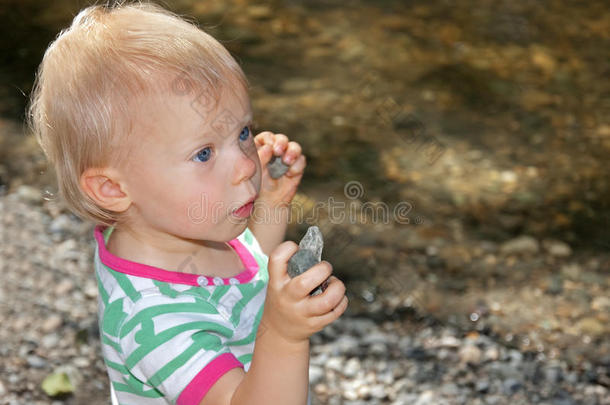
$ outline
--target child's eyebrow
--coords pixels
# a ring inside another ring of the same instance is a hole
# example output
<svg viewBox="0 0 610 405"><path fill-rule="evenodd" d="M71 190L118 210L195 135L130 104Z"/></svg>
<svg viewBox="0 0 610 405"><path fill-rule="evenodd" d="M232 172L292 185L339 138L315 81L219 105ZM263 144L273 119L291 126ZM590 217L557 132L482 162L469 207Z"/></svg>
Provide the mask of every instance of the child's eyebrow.
<svg viewBox="0 0 610 405"><path fill-rule="evenodd" d="M186 152L192 152L196 149L215 139L214 135L215 133L213 126L207 121L204 127L198 126L197 129L197 135L182 142L181 148ZM240 131L245 126L250 126L253 122L253 115L251 111L250 113L243 117L235 127Z"/></svg>

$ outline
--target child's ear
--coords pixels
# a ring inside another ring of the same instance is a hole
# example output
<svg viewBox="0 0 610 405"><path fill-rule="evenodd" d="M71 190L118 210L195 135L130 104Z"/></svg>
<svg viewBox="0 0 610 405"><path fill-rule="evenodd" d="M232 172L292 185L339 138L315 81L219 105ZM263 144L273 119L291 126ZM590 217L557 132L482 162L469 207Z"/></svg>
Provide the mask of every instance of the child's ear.
<svg viewBox="0 0 610 405"><path fill-rule="evenodd" d="M119 173L115 170L111 168L87 168L80 177L80 184L85 193L103 208L117 212L122 212L128 209L131 204L131 201L127 193L123 192L125 187L121 180Z"/></svg>

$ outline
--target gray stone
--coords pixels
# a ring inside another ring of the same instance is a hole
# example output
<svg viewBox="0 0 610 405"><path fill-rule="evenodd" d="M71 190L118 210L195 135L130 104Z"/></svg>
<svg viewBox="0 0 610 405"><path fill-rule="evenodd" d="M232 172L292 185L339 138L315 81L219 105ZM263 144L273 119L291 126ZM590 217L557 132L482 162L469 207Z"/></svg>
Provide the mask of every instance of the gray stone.
<svg viewBox="0 0 610 405"><path fill-rule="evenodd" d="M510 379L506 379L503 383L503 386L504 390L507 395L512 395L522 388L522 386L521 382L515 379L509 378Z"/></svg>
<svg viewBox="0 0 610 405"><path fill-rule="evenodd" d="M358 339L357 339L352 336L345 334L347 335L341 335L334 343L332 349L338 353L336 354L345 354L349 355L353 354L357 354L359 349L359 343Z"/></svg>
<svg viewBox="0 0 610 405"><path fill-rule="evenodd" d="M482 380L477 380L475 386L475 390L480 393L486 393L489 391L490 387L489 380L484 379Z"/></svg>
<svg viewBox="0 0 610 405"><path fill-rule="evenodd" d="M552 384L556 384L562 381L562 371L559 365L551 365L547 366L544 370L544 376L547 381Z"/></svg>
<svg viewBox="0 0 610 405"><path fill-rule="evenodd" d="M23 201L27 203L34 204L39 204L42 200L42 196L40 191L36 188L26 185L21 185L16 191L17 196Z"/></svg>
<svg viewBox="0 0 610 405"><path fill-rule="evenodd" d="M371 387L370 391L370 395L374 398L381 399L383 399L387 397L387 393L385 387L381 384L376 384Z"/></svg>
<svg viewBox="0 0 610 405"><path fill-rule="evenodd" d="M517 367L518 367L522 364L523 360L523 354L517 350L513 349L512 349L508 351L507 356L508 359L510 363Z"/></svg>
<svg viewBox="0 0 610 405"><path fill-rule="evenodd" d="M566 394L555 397L552 401L552 405L573 405L578 404L568 395Z"/></svg>
<svg viewBox="0 0 610 405"><path fill-rule="evenodd" d="M287 271L290 277L295 277L306 271L313 266L321 261L321 255L323 247L323 240L321 232L317 226L310 226L299 244L299 249L288 261ZM313 296L320 294L325 290L328 284L328 279L310 293Z"/></svg>
<svg viewBox="0 0 610 405"><path fill-rule="evenodd" d="M441 392L444 396L448 396L453 397L458 395L459 393L459 389L456 384L452 383L446 383L441 386Z"/></svg>
<svg viewBox="0 0 610 405"><path fill-rule="evenodd" d="M299 249L309 250L313 253L317 260L317 261L321 261L321 257L323 246L323 238L321 232L317 226L310 226L307 231L305 235L302 239L299 244Z"/></svg>
<svg viewBox="0 0 610 405"><path fill-rule="evenodd" d="M314 385L321 381L324 377L324 372L322 368L318 366L313 365L309 365L309 381L311 385Z"/></svg>
<svg viewBox="0 0 610 405"><path fill-rule="evenodd" d="M362 369L360 362L357 358L350 358L346 363L342 370L343 375L350 378L355 377L358 372Z"/></svg>
<svg viewBox="0 0 610 405"><path fill-rule="evenodd" d="M287 270L288 274L293 278L301 274L319 262L314 255L310 250L305 250L299 249L289 260Z"/></svg>
<svg viewBox="0 0 610 405"><path fill-rule="evenodd" d="M499 362L495 362L490 364L489 369L490 374L503 379L512 378L519 378L522 374L515 366L510 364Z"/></svg>
<svg viewBox="0 0 610 405"><path fill-rule="evenodd" d="M279 178L283 175L289 170L289 166L285 164L282 160L280 156L274 156L267 165L268 170L271 177L275 179Z"/></svg>
<svg viewBox="0 0 610 405"><path fill-rule="evenodd" d="M43 368L47 365L47 361L44 359L36 355L28 355L26 359L28 365L33 368L37 368L39 369Z"/></svg>

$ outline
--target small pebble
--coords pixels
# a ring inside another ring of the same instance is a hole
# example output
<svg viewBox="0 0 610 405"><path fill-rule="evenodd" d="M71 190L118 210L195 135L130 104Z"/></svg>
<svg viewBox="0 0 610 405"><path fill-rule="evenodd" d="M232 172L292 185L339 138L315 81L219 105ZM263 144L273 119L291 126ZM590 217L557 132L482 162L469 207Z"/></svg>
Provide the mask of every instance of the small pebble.
<svg viewBox="0 0 610 405"><path fill-rule="evenodd" d="M481 351L476 345L468 344L461 348L459 352L460 360L464 363L479 364L482 356Z"/></svg>
<svg viewBox="0 0 610 405"><path fill-rule="evenodd" d="M43 322L41 326L41 330L45 333L48 333L54 331L61 326L62 322L63 322L62 317L57 314L52 314Z"/></svg>
<svg viewBox="0 0 610 405"><path fill-rule="evenodd" d="M309 367L309 384L311 385L315 385L319 382L324 378L324 371L322 367L311 365Z"/></svg>
<svg viewBox="0 0 610 405"><path fill-rule="evenodd" d="M28 355L26 359L29 366L33 368L37 368L39 369L43 368L47 365L47 361L44 359L38 356L34 355Z"/></svg>
<svg viewBox="0 0 610 405"><path fill-rule="evenodd" d="M538 241L534 238L530 236L525 235L508 241L502 244L500 251L505 254L536 254L539 250L539 245Z"/></svg>
<svg viewBox="0 0 610 405"><path fill-rule="evenodd" d="M279 178L285 174L289 170L290 166L286 165L282 160L282 156L274 156L267 165L268 170L271 177L275 179Z"/></svg>
<svg viewBox="0 0 610 405"><path fill-rule="evenodd" d="M509 378L503 382L504 391L509 395L512 395L522 388L522 383L519 381L515 379Z"/></svg>

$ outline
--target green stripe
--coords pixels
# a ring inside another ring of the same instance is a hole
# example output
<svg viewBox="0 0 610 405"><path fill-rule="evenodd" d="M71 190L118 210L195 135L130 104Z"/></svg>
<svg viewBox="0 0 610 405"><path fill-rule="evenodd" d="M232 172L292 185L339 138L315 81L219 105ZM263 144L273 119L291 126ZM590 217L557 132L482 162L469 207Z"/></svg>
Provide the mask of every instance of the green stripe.
<svg viewBox="0 0 610 405"><path fill-rule="evenodd" d="M268 263L268 259L263 256L258 252L254 250L250 251L253 255L259 266L259 278L263 281L267 281L268 279L268 272L267 267Z"/></svg>
<svg viewBox="0 0 610 405"><path fill-rule="evenodd" d="M181 291L174 289L170 283L160 281L156 280L152 280L155 285L159 288L160 293L171 298L175 298L181 295L189 295L206 300L208 300L210 293L208 290L197 286L194 286L186 290Z"/></svg>
<svg viewBox="0 0 610 405"><path fill-rule="evenodd" d="M134 302L141 298L141 294L135 289L133 285L125 274L119 272L107 266L100 261L100 263L117 281L122 289L129 298ZM105 243L107 243L110 236L115 227L112 226L105 229L103 233ZM99 286L101 284L98 279Z"/></svg>
<svg viewBox="0 0 610 405"><path fill-rule="evenodd" d="M114 229L114 226L108 226L103 232L104 242L107 243L110 236Z"/></svg>
<svg viewBox="0 0 610 405"><path fill-rule="evenodd" d="M176 298L180 293L180 292L172 288L171 287L168 283L157 281L159 280L152 280L154 285L156 285L160 292L160 293L164 295L172 298Z"/></svg>
<svg viewBox="0 0 610 405"><path fill-rule="evenodd" d="M243 311L247 306L256 296L259 292L264 286L260 284L242 284L237 286L241 293L243 297L234 307L232 311L231 320L232 324L235 325L239 322L241 315Z"/></svg>
<svg viewBox="0 0 610 405"><path fill-rule="evenodd" d="M137 335L135 340L140 341L141 345L129 355L125 362L129 369L134 366L147 355L158 347L180 334L192 330L196 330L200 331L192 334L191 338L203 348L207 350L212 350L219 351L221 347L221 341L219 337L208 333L209 332L215 332L229 337L233 334L232 330L216 323L210 322L190 322L170 328L156 335L149 333L143 333L145 340L139 339Z"/></svg>
<svg viewBox="0 0 610 405"><path fill-rule="evenodd" d="M209 300L209 302L216 306L219 302L222 297L230 290L231 286L232 285L220 285L215 288Z"/></svg>
<svg viewBox="0 0 610 405"><path fill-rule="evenodd" d="M104 334L103 333L102 339L102 343L112 347L113 349L119 353L122 353L122 351L119 344L113 341L107 336Z"/></svg>
<svg viewBox="0 0 610 405"><path fill-rule="evenodd" d="M139 312L123 325L120 337L123 338L129 333L138 325L147 320L159 315L178 312L185 313L208 314L217 314L216 309L208 302L204 302L165 304L157 305L143 309Z"/></svg>
<svg viewBox="0 0 610 405"><path fill-rule="evenodd" d="M121 298L109 303L104 309L104 312L102 326L102 330L106 333L114 337L118 337L118 336L122 322L127 318L127 314L123 310L123 303L124 297Z"/></svg>
<svg viewBox="0 0 610 405"><path fill-rule="evenodd" d="M170 376L178 369L181 367L199 351L202 350L198 343L194 343L179 355L170 361L153 375L149 380L148 383L152 385L157 386L167 379Z"/></svg>
<svg viewBox="0 0 610 405"><path fill-rule="evenodd" d="M136 395L148 398L160 398L164 396L160 391L154 388L144 391L144 384L139 381L131 376L128 382L128 384L113 382L113 386L116 391L127 392Z"/></svg>
<svg viewBox="0 0 610 405"><path fill-rule="evenodd" d="M246 354L237 358L241 363L245 365L250 362L251 362L253 354Z"/></svg>
<svg viewBox="0 0 610 405"><path fill-rule="evenodd" d="M246 228L246 233L245 231L244 238L245 242L249 245L252 245L253 241L253 236L249 228Z"/></svg>
<svg viewBox="0 0 610 405"><path fill-rule="evenodd" d="M95 276L97 281L98 287L99 292L105 307L108 303L109 295L103 285L100 278L98 273L96 272L95 271Z"/></svg>
<svg viewBox="0 0 610 405"><path fill-rule="evenodd" d="M264 308L264 304L263 304L256 315L252 330L249 335L244 338L240 340L225 343L228 346L239 346L248 344L255 340L257 331L259 326L260 320L262 316Z"/></svg>
<svg viewBox="0 0 610 405"><path fill-rule="evenodd" d="M129 279L127 275L112 269L104 265L108 270L111 275L115 278L121 288L124 292L134 303L141 298L141 292L137 291Z"/></svg>
<svg viewBox="0 0 610 405"><path fill-rule="evenodd" d="M129 374L129 370L122 364L110 361L106 359L104 359L105 362L108 367L118 371L123 374Z"/></svg>

